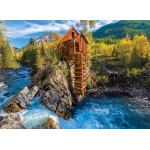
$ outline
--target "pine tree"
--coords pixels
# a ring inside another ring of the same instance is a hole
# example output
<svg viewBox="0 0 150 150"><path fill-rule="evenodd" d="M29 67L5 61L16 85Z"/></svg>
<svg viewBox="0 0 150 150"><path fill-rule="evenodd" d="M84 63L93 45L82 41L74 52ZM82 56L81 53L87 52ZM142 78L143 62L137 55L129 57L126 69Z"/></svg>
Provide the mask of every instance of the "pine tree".
<svg viewBox="0 0 150 150"><path fill-rule="evenodd" d="M0 68L9 68L14 69L18 68L18 67L17 63L15 59L13 50L10 46L8 42L9 41L5 39L3 34L2 32L7 30L4 25L2 26L0 26ZM1 20L0 23L3 23Z"/></svg>
<svg viewBox="0 0 150 150"><path fill-rule="evenodd" d="M0 68L4 68L4 64L5 66L4 62L5 54L4 43L0 43Z"/></svg>
<svg viewBox="0 0 150 150"><path fill-rule="evenodd" d="M46 54L43 43L41 45L41 52L40 52L42 57L46 57Z"/></svg>
<svg viewBox="0 0 150 150"><path fill-rule="evenodd" d="M22 62L23 64L29 66L36 67L37 53L37 46L35 44L33 39L31 38L29 41L29 42L26 46L23 51L24 51L23 54L23 55L22 58L23 56Z"/></svg>
<svg viewBox="0 0 150 150"><path fill-rule="evenodd" d="M17 66L17 64L15 60L13 50L10 46L8 42L6 42L5 45L5 51L4 62L5 66L3 67L7 68L11 68L15 69Z"/></svg>
<svg viewBox="0 0 150 150"><path fill-rule="evenodd" d="M131 59L130 63L132 68L141 68L142 67L141 60L141 59L138 55L136 47L134 47L133 52L131 56Z"/></svg>

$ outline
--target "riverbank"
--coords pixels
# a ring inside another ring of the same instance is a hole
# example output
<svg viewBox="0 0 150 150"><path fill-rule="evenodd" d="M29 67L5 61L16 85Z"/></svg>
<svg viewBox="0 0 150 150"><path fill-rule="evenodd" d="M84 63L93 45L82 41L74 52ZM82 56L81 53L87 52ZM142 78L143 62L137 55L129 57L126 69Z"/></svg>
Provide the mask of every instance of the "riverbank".
<svg viewBox="0 0 150 150"><path fill-rule="evenodd" d="M131 99L129 100L133 100L134 103L137 103L143 105L147 105L145 106L150 108L150 92L149 90L137 89L125 88L127 89L122 88L110 87L97 87L99 88L92 89L87 91L86 96L92 95L93 96L108 94L118 94L123 96L127 96L127 97Z"/></svg>

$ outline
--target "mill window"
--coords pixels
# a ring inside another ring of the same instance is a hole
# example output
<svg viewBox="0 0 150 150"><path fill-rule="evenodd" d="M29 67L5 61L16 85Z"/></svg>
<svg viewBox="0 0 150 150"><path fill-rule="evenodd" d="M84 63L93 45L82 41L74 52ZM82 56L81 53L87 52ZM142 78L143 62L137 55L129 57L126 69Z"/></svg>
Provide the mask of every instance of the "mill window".
<svg viewBox="0 0 150 150"><path fill-rule="evenodd" d="M72 38L74 38L74 32L72 32Z"/></svg>
<svg viewBox="0 0 150 150"><path fill-rule="evenodd" d="M75 48L76 52L79 52L79 43L77 41L75 44Z"/></svg>

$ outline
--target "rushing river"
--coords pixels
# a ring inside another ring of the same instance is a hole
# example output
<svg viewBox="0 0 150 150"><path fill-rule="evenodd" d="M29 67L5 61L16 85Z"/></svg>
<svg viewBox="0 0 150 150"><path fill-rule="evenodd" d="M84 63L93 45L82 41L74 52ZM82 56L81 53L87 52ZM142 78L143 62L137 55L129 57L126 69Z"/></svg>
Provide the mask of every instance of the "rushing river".
<svg viewBox="0 0 150 150"><path fill-rule="evenodd" d="M49 110L39 103L39 99L40 98L36 97L30 102L30 106L26 109L19 112L18 113L23 115L24 119L24 123L25 127L30 129L32 128L36 128L49 116L53 118L57 122L61 128L68 129L78 129L76 128L85 129L139 129L150 128L150 110L142 107L134 103L126 97L115 95L101 95L94 97L90 96L81 102L75 107L71 109L72 114L72 118L68 120L64 120L57 116L56 114ZM2 76L2 71L0 71L0 116L7 115L2 108L7 101L12 96L16 94L24 87L30 84L31 82L30 78L29 73L30 68L21 68L20 70L14 71L12 70L5 72L5 76Z"/></svg>

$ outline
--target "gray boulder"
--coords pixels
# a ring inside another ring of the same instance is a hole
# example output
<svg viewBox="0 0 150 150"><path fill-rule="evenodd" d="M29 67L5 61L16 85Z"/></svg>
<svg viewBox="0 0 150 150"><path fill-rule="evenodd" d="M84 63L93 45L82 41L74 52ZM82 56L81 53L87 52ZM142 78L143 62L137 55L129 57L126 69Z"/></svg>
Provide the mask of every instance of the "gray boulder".
<svg viewBox="0 0 150 150"><path fill-rule="evenodd" d="M51 90L46 91L48 92L43 93L40 99L40 102L48 109L54 112L59 116L62 118L64 118L66 120L71 118L71 114L69 108L68 108L66 103L61 100L57 94L57 93Z"/></svg>
<svg viewBox="0 0 150 150"><path fill-rule="evenodd" d="M51 118L49 116L45 121L40 127L40 129L60 129L59 125Z"/></svg>
<svg viewBox="0 0 150 150"><path fill-rule="evenodd" d="M33 86L33 87L29 89L28 87L24 87L18 94L11 98L10 99L4 106L3 109L8 113L13 112L17 112L21 110L22 109L26 109L28 106L30 101L34 98L38 91L38 86Z"/></svg>

